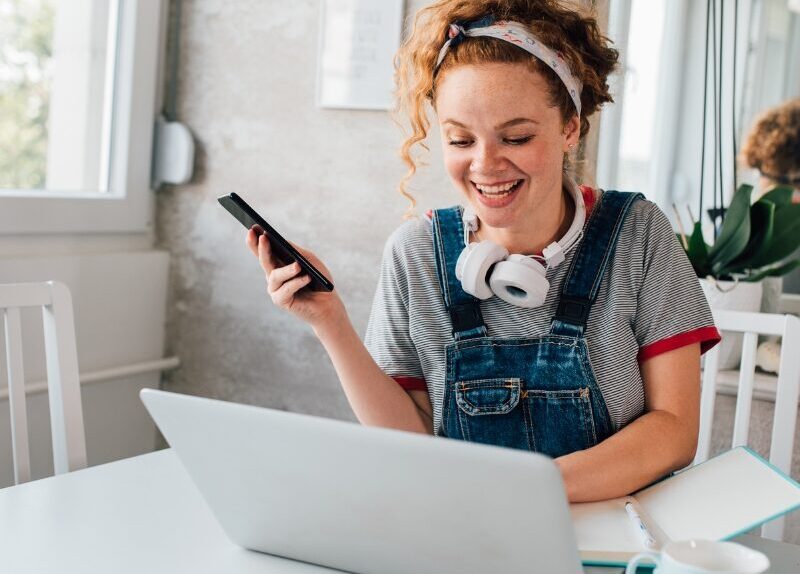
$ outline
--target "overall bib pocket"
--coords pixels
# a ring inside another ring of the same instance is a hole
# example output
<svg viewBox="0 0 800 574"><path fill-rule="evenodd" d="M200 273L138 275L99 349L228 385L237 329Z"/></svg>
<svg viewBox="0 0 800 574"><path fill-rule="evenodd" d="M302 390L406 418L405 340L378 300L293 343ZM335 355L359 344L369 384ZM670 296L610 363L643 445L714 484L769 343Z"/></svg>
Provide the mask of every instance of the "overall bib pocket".
<svg viewBox="0 0 800 574"><path fill-rule="evenodd" d="M533 389L522 392L523 407L528 413L530 424L529 431L533 434L531 441L538 446L537 450L553 458L588 448L598 443L592 408L591 390L588 386L574 389L546 390Z"/></svg>
<svg viewBox="0 0 800 574"><path fill-rule="evenodd" d="M468 415L476 416L494 414L508 414L519 402L521 391L521 383L519 378L504 378L457 382L456 393L457 404L462 411Z"/></svg>
<svg viewBox="0 0 800 574"><path fill-rule="evenodd" d="M450 437L481 443L514 448L531 448L525 432L526 424L524 412L519 406L522 390L522 381L518 378L495 378L473 380L457 381L447 389L445 405L451 404L457 408L448 409L443 418L445 434ZM519 445L521 439L525 444Z"/></svg>

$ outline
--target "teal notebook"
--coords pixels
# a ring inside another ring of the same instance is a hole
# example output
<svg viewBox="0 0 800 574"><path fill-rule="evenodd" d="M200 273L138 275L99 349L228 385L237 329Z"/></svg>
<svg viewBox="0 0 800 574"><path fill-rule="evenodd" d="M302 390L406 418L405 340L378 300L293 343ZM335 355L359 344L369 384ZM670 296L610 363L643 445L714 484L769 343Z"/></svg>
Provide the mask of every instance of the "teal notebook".
<svg viewBox="0 0 800 574"><path fill-rule="evenodd" d="M695 539L727 540L800 507L800 485L746 447L738 447L626 497L601 502L572 504L570 508L584 565L623 566L636 554L645 550L640 534L626 514L625 503L632 498L637 502L647 524L659 541Z"/></svg>

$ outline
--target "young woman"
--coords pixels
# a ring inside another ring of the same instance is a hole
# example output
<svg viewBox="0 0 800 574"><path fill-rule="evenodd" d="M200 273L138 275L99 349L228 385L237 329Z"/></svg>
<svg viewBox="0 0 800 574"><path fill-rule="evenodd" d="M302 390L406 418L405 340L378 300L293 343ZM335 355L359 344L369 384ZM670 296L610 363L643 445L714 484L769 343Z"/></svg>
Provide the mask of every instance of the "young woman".
<svg viewBox="0 0 800 574"><path fill-rule="evenodd" d="M572 502L623 496L692 461L697 439L701 353L719 338L696 277L662 211L639 195L597 191L576 185L566 174L566 158L590 128L585 118L610 99L606 79L617 58L592 19L549 0L491 1L441 0L418 12L412 33L398 54L397 80L400 109L408 114L413 132L401 150L412 175L415 168L409 149L427 136L429 103L440 128L447 172L465 208L456 207L406 222L388 240L365 343L360 341L337 294L302 291L308 280L295 265L275 267L266 240L249 231L247 241L265 271L271 300L308 322L329 354L351 406L362 423L536 451L556 458Z"/></svg>

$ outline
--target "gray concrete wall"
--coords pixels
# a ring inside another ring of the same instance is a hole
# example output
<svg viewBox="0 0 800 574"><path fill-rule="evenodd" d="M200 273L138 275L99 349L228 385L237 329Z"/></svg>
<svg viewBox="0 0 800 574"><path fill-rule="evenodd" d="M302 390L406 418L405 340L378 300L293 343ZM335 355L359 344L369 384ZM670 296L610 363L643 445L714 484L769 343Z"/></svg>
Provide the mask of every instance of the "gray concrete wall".
<svg viewBox="0 0 800 574"><path fill-rule="evenodd" d="M165 377L166 389L344 419L353 418L328 359L308 327L272 306L267 297L263 274L245 246L243 229L216 203L216 196L233 191L241 194L290 239L315 251L327 264L357 330L363 335L375 287L384 240L401 222L407 203L394 189L405 168L395 153L403 137L386 112L321 110L314 103L320 1L316 0L285 2L226 2L222 0L184 0L182 8L177 116L193 129L199 148L197 174L192 185L165 189L159 194L157 208L158 245L172 253L167 355L179 355L183 366ZM429 166L414 180L421 211L457 201L441 166L438 136L433 136ZM756 407L754 425L759 451L766 449L770 408ZM794 517L790 538L800 543L800 519ZM732 407L723 403L719 410L721 421L730 421ZM414 0L407 5L408 15L425 0Z"/></svg>
<svg viewBox="0 0 800 574"><path fill-rule="evenodd" d="M396 154L403 137L387 112L318 109L314 103L321 1L313 0L286 2L225 2L221 0L198 0L182 2L177 116L192 128L199 148L196 178L190 185L160 191L157 207L158 244L173 253L167 352L180 356L183 366L165 379L167 389L340 418L352 418L330 363L308 327L270 304L263 275L244 243L244 229L216 203L216 196L233 191L243 196L288 238L316 252L331 270L336 287L347 306L356 329L363 334L375 288L383 244L392 230L401 224L407 202L394 188L406 169ZM433 140L431 166L416 185L426 192L417 195L425 209L456 202L437 157L439 145Z"/></svg>

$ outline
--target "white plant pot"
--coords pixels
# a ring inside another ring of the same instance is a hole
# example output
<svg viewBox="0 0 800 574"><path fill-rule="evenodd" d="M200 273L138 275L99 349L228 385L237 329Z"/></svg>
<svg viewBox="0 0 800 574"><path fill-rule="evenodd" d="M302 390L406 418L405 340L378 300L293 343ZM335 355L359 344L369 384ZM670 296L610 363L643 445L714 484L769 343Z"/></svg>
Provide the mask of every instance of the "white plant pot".
<svg viewBox="0 0 800 574"><path fill-rule="evenodd" d="M780 313L781 309L781 296L783 292L783 277L767 277L762 280L763 288L762 303L760 309L761 313Z"/></svg>
<svg viewBox="0 0 800 574"><path fill-rule="evenodd" d="M761 307L763 288L762 282L744 282L722 281L711 279L700 279L701 286L712 310L729 310L751 312L759 312ZM719 357L719 369L734 369L738 368L741 358L742 335L735 333L725 333L720 344Z"/></svg>

